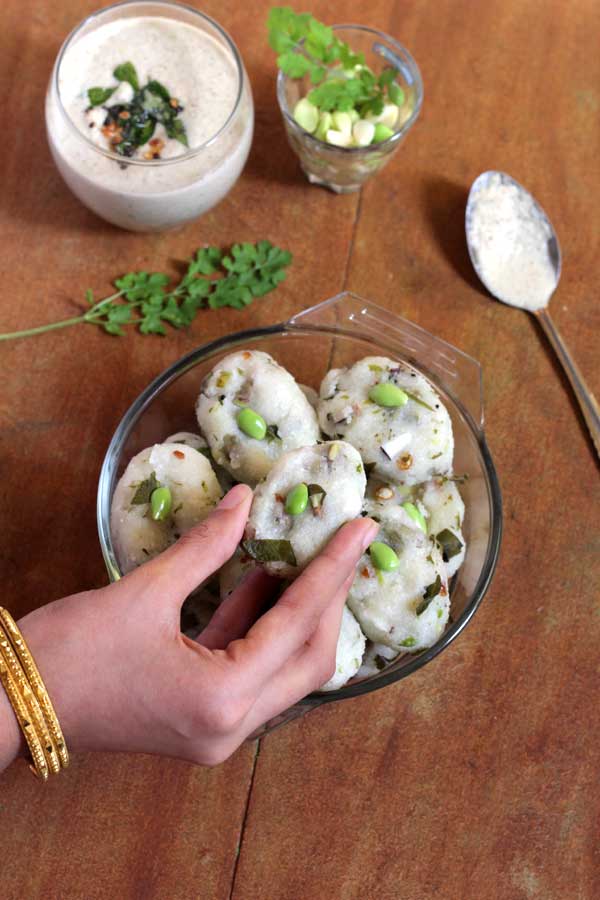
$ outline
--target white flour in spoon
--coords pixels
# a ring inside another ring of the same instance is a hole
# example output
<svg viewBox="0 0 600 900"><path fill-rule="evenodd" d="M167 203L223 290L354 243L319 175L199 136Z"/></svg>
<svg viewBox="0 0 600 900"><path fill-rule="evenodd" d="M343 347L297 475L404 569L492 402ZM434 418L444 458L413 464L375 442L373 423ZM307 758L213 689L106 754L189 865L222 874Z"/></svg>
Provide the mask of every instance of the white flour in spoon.
<svg viewBox="0 0 600 900"><path fill-rule="evenodd" d="M556 273L549 251L549 241L553 235L547 222L542 216L530 194L495 173L476 193L472 199L468 225L470 246L476 255L481 278L490 292L499 299L511 305L533 311L546 306L556 286Z"/></svg>

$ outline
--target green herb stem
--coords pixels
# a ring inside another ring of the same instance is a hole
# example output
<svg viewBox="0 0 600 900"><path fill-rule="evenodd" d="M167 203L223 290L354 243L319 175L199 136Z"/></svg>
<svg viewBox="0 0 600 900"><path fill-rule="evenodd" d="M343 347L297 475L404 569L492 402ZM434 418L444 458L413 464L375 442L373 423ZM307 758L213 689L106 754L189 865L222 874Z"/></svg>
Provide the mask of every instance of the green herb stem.
<svg viewBox="0 0 600 900"><path fill-rule="evenodd" d="M15 339L28 337L44 333L53 330L57 330L81 323L86 321L86 315L70 318L53 323L17 331L4 333L0 333L0 341L5 341Z"/></svg>

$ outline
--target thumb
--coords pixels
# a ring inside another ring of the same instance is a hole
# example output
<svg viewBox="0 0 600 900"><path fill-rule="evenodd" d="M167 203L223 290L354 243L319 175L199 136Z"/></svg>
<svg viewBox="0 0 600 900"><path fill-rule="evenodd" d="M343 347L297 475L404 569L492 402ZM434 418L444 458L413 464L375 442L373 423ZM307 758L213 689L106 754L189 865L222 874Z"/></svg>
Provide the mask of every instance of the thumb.
<svg viewBox="0 0 600 900"><path fill-rule="evenodd" d="M209 516L181 537L177 543L127 576L130 588L135 586L130 583L139 578L139 587L170 598L179 603L232 556L242 537L249 511L253 494L247 485L239 484L229 491Z"/></svg>

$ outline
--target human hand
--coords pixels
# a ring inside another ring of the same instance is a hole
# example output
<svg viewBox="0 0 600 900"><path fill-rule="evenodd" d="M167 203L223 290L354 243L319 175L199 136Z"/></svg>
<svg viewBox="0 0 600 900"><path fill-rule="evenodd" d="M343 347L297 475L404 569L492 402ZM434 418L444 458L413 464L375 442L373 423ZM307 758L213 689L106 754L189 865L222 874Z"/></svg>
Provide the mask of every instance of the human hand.
<svg viewBox="0 0 600 900"><path fill-rule="evenodd" d="M19 623L48 688L70 749L145 752L181 758L210 766L225 760L259 726L326 682L333 673L343 605L360 556L377 532L377 525L365 517L346 524L268 612L261 614L273 583L261 570L255 571L221 604L206 629L193 641L180 633L180 609L187 595L214 572L234 553L243 533L253 493L243 484L230 491L211 515L162 554L110 586L66 597L29 614Z"/></svg>

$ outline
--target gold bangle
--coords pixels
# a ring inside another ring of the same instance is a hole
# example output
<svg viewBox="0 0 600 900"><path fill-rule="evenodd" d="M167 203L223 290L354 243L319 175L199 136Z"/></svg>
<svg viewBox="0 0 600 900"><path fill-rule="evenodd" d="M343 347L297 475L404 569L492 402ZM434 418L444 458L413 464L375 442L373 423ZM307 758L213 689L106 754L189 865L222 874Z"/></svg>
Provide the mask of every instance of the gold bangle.
<svg viewBox="0 0 600 900"><path fill-rule="evenodd" d="M0 622L2 622L32 690L41 708L49 731L57 751L60 762L64 769L69 765L69 756L67 746L58 719L43 681L31 654L21 633L14 619L5 608L0 607Z"/></svg>
<svg viewBox="0 0 600 900"><path fill-rule="evenodd" d="M15 684L9 669L2 656L0 654L0 678L30 751L34 765L30 767L33 772L45 782L48 778L48 768L42 745L31 721L24 701L21 697Z"/></svg>
<svg viewBox="0 0 600 900"><path fill-rule="evenodd" d="M13 682L28 711L30 720L44 751L49 770L56 775L60 772L60 762L40 706L27 680L17 657L14 652L6 632L0 623L0 654L10 673Z"/></svg>

